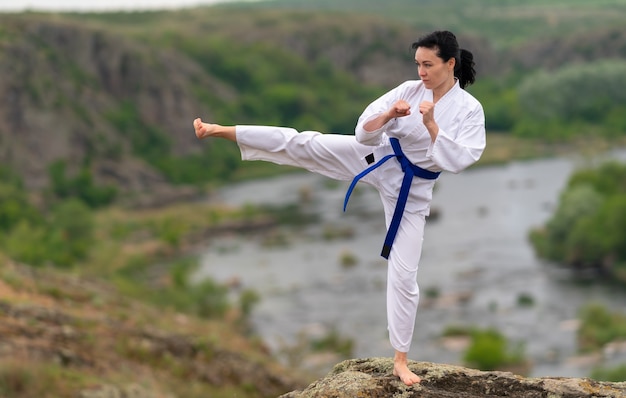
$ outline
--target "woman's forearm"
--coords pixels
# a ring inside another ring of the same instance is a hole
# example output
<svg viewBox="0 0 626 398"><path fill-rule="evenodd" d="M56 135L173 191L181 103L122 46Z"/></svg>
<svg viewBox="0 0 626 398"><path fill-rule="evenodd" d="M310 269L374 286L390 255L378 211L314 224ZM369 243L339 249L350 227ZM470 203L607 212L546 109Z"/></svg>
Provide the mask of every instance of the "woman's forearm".
<svg viewBox="0 0 626 398"><path fill-rule="evenodd" d="M367 133L372 132L380 129L392 119L393 118L389 116L387 112L385 112L370 120L363 124L363 128Z"/></svg>

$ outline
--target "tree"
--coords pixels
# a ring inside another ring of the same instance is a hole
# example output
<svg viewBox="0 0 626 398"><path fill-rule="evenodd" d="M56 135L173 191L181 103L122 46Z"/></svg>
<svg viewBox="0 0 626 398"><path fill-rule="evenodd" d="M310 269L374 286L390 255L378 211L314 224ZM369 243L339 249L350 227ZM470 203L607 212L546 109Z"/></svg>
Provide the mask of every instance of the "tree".
<svg viewBox="0 0 626 398"><path fill-rule="evenodd" d="M594 169L581 170L571 176L567 186L562 194L556 211L543 228L531 232L530 237L537 253L542 257L568 265L578 269L592 269L626 282L626 165L615 162L607 162Z"/></svg>

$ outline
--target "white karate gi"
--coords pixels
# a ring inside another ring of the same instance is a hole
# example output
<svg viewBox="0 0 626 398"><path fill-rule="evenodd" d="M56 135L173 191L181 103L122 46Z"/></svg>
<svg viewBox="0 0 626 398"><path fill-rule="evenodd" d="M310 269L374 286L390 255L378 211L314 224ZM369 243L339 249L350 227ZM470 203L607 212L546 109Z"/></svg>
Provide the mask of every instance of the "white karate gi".
<svg viewBox="0 0 626 398"><path fill-rule="evenodd" d="M480 103L456 83L435 105L434 117L440 129L434 143L422 121L419 109L420 102L433 100L432 91L424 87L420 80L406 82L385 94L370 104L359 118L354 135L323 134L312 131L298 132L292 128L260 126L236 126L236 136L243 160L260 160L299 167L337 180L351 180L370 165L365 157L373 153L375 161L393 152L388 137L398 137L405 156L413 163L427 170L458 172L478 161L486 145L483 108ZM429 212L435 181L414 177L401 223L388 260L387 297L387 318L391 345L397 351L408 352L411 344L419 298L419 291L416 275L421 254L425 220ZM386 222L389 227L404 174L394 157L360 180L377 188L383 204ZM392 120L380 129L369 133L362 128L364 124L387 110L400 98L410 103L412 115ZM381 233L381 248L384 237Z"/></svg>

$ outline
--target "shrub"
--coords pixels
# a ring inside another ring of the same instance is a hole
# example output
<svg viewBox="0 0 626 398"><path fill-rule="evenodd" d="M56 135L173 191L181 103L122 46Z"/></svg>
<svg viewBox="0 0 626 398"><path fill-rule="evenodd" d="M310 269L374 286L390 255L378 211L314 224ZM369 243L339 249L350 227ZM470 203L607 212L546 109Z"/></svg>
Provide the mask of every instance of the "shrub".
<svg viewBox="0 0 626 398"><path fill-rule="evenodd" d="M36 208L29 203L26 192L22 189L14 185L0 182L0 231L9 231L20 223L26 222L35 224L39 224L42 220L41 215Z"/></svg>
<svg viewBox="0 0 626 398"><path fill-rule="evenodd" d="M205 279L201 283L187 287L188 295L192 302L196 303L195 307L195 311L198 316L209 318L220 318L225 314L229 307L228 296L227 297L228 290L226 286L218 284L218 283L211 279Z"/></svg>
<svg viewBox="0 0 626 398"><path fill-rule="evenodd" d="M425 297L430 299L434 299L438 298L441 294L441 288L438 286L429 286L425 290L424 289Z"/></svg>
<svg viewBox="0 0 626 398"><path fill-rule="evenodd" d="M88 207L82 202L76 199L70 199L59 204L53 211L52 216L49 222L47 245L47 254L52 262L57 265L64 266L68 266L72 265L78 261L85 259L93 242L93 238L94 222L92 214Z"/></svg>
<svg viewBox="0 0 626 398"><path fill-rule="evenodd" d="M485 371L502 369L509 366L520 364L524 362L522 350L524 349L521 345L511 349L505 337L498 331L494 329L488 329L484 330L473 330L470 345L464 355L464 361L469 365Z"/></svg>
<svg viewBox="0 0 626 398"><path fill-rule="evenodd" d="M354 266L358 264L358 259L356 255L350 251L346 250L343 250L340 254L340 263L343 268L349 268Z"/></svg>
<svg viewBox="0 0 626 398"><path fill-rule="evenodd" d="M528 293L520 293L517 298L517 302L518 306L523 307L529 307L534 305L535 303L534 297Z"/></svg>
<svg viewBox="0 0 626 398"><path fill-rule="evenodd" d="M580 318L581 324L578 330L577 335L579 350L585 352L600 349L606 344L616 340L626 339L626 314L620 313L613 313L601 304L591 303L580 309Z"/></svg>
<svg viewBox="0 0 626 398"><path fill-rule="evenodd" d="M239 304L242 315L246 317L250 315L254 306L259 302L261 298L259 294L255 290L249 289L245 289L240 295L239 300Z"/></svg>
<svg viewBox="0 0 626 398"><path fill-rule="evenodd" d="M612 368L604 367L597 367L592 370L590 377L596 380L600 381L617 382L621 382L626 380L626 364L622 364Z"/></svg>
<svg viewBox="0 0 626 398"><path fill-rule="evenodd" d="M580 170L571 176L566 188L561 195L557 210L543 228L531 231L530 240L539 256L571 266L576 270L592 270L601 275L607 275L619 280L626 280L624 269L626 262L626 165L615 162L608 162L595 169Z"/></svg>
<svg viewBox="0 0 626 398"><path fill-rule="evenodd" d="M15 259L36 266L51 263L58 266L72 266L77 262L86 258L93 242L93 221L91 211L79 200L70 200L61 203L54 209L50 219L41 224L35 224L24 220L7 235L4 241L4 247L8 255Z"/></svg>
<svg viewBox="0 0 626 398"><path fill-rule="evenodd" d="M56 198L61 199L77 198L92 208L96 208L108 205L114 200L117 194L117 190L112 186L96 186L93 180L91 171L86 167L81 168L76 176L70 177L66 176L66 165L64 161L58 161L51 164L48 171L50 177L51 185L50 189L52 193Z"/></svg>
<svg viewBox="0 0 626 398"><path fill-rule="evenodd" d="M473 332L472 328L466 326L454 325L450 325L448 326L447 326L442 334L443 337L452 337L467 336L471 336Z"/></svg>

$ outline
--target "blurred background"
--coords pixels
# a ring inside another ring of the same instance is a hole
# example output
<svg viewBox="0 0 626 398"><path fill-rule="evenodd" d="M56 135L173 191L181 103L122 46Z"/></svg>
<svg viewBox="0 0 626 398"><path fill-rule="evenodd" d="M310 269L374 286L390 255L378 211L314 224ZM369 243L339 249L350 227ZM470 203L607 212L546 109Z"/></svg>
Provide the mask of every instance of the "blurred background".
<svg viewBox="0 0 626 398"><path fill-rule="evenodd" d="M371 101L403 81L418 78L410 43L431 30L450 29L475 58L478 81L467 89L484 105L488 146L479 163L459 175L445 174L437 182L418 275L421 297L410 359L461 365L484 370L505 370L526 376L590 377L609 381L626 381L626 39L626 1L454 0L445 1L289 0L235 2L142 0L121 2L24 0L0 2L0 381L0 396L102 396L88 394L144 392L148 396L273 397L306 385L346 358L390 356L385 313L386 262L379 256L385 225L377 193L363 184L357 187L346 213L341 212L347 184L263 162L242 162L236 144L214 140L197 141L191 125L195 117L224 124L266 124L352 135L358 116Z"/></svg>

